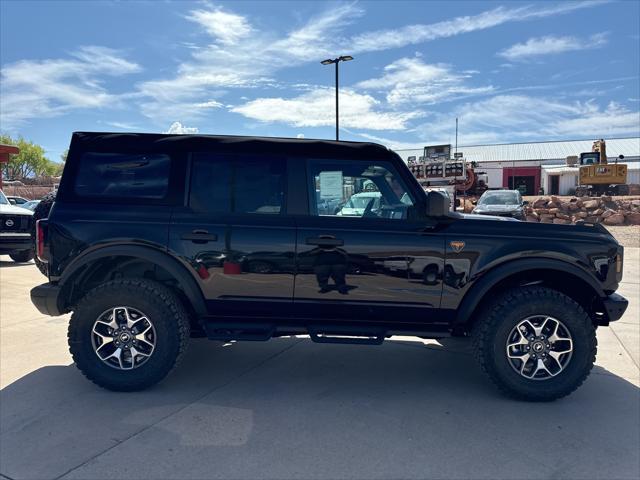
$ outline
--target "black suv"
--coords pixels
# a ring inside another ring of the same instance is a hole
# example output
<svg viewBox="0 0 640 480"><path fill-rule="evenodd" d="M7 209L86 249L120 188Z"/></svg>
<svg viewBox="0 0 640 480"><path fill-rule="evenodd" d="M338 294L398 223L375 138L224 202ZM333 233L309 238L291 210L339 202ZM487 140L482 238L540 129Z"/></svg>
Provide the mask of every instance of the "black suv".
<svg viewBox="0 0 640 480"><path fill-rule="evenodd" d="M43 314L56 315L72 311L68 335L70 350L78 367L92 381L109 389L126 391L144 389L165 377L185 350L190 335L219 340L264 340L280 336L308 334L313 341L326 343L379 344L394 334L438 338L452 335L473 337L479 362L490 377L506 394L532 400L550 400L569 394L585 380L596 358L596 329L622 317L628 302L615 293L622 276L623 249L601 225L533 224L506 218L451 213L446 197L436 192L426 194L397 155L380 144L223 136L92 133L74 133L62 181L48 219L37 221L38 258L48 263L49 282L31 290L32 301Z"/></svg>

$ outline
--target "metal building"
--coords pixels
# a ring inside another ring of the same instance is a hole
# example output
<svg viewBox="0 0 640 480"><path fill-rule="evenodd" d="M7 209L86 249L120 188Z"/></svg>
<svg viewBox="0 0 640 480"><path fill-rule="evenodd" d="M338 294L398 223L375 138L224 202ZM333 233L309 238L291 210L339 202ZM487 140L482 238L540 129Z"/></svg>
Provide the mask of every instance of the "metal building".
<svg viewBox="0 0 640 480"><path fill-rule="evenodd" d="M565 170L554 168L566 166L566 157L578 155L582 152L590 152L594 140L574 140L503 144L458 146L458 152L462 152L467 162L475 162L478 171L486 172L489 188L522 188L529 195L536 195L542 188L546 194L569 194L571 189L575 189L577 178L577 167L569 167ZM639 183L637 178L640 167L640 136L630 138L606 138L608 159L612 162L621 154L625 157L624 162L629 165L629 183ZM411 157L423 156L423 149L404 149L395 151L406 161ZM576 171L574 180L571 171Z"/></svg>

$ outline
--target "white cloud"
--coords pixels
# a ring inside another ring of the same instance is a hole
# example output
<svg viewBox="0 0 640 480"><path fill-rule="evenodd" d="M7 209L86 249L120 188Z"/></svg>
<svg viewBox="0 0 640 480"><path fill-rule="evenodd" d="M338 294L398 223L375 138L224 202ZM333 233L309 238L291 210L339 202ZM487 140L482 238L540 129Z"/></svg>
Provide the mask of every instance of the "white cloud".
<svg viewBox="0 0 640 480"><path fill-rule="evenodd" d="M580 135L591 135L599 138L617 135L640 135L640 111L633 112L615 102L610 102L603 110L590 102L583 107L584 113L579 114L571 118L561 118L554 120L547 129L558 137L570 137Z"/></svg>
<svg viewBox="0 0 640 480"><path fill-rule="evenodd" d="M109 121L111 122L104 122L108 125L119 129L128 130L139 130L138 126L134 124L123 122L113 121Z"/></svg>
<svg viewBox="0 0 640 480"><path fill-rule="evenodd" d="M422 103L431 104L447 100L458 99L474 95L490 93L495 89L491 85L475 87L466 84L466 80L471 77L473 73L454 73L449 65L443 64L426 64L419 58L402 58L384 67L384 73L381 77L362 81L356 85L364 89L383 89L388 90L386 97L388 102L392 105L411 103Z"/></svg>
<svg viewBox="0 0 640 480"><path fill-rule="evenodd" d="M412 149L423 148L426 144L423 142L410 142L400 141L366 133L362 132L349 131L350 134L356 135L372 142L377 143L384 145L393 150Z"/></svg>
<svg viewBox="0 0 640 480"><path fill-rule="evenodd" d="M305 138L305 134L303 133L298 133L296 136L296 138L301 139Z"/></svg>
<svg viewBox="0 0 640 480"><path fill-rule="evenodd" d="M517 43L497 54L512 61L542 55L557 54L570 51L576 51L597 48L603 46L607 43L607 33L599 33L591 36L587 39L583 39L570 36L549 36L530 38L524 43Z"/></svg>
<svg viewBox="0 0 640 480"><path fill-rule="evenodd" d="M520 6L512 8L501 7L470 16L459 17L431 24L412 25L395 29L369 32L348 37L348 27L365 13L355 2L333 5L284 34L259 28L248 17L229 10L211 6L194 9L186 17L208 34L211 43L192 50L189 59L179 64L175 76L144 82L139 85L140 92L145 98L141 106L143 114L161 123L178 117L191 121L202 118L206 112L196 107L212 97L217 101L229 88L249 88L263 86L279 87L272 76L279 70L318 61L340 52L353 54L395 48L490 28L506 23L559 15L602 3L598 1L582 1L549 6ZM422 94L426 103L436 101L443 96L428 88L421 90L398 91L391 99L401 103L410 95ZM490 87L482 87L478 90L459 84L449 86L448 96L464 96L488 92Z"/></svg>
<svg viewBox="0 0 640 480"><path fill-rule="evenodd" d="M252 28L247 19L239 15L225 11L221 8L215 8L212 10L194 10L186 18L201 25L213 38L226 45L236 44L241 39L251 35Z"/></svg>
<svg viewBox="0 0 640 480"><path fill-rule="evenodd" d="M335 124L335 98L333 94L334 90L330 88L319 88L291 99L277 98L259 98L231 109L231 111L262 122L272 123L276 122L298 127L318 127L331 126ZM350 89L343 89L340 93L340 125L349 128L361 128L371 130L397 130L406 128L408 120L422 116L422 112L401 112L384 110L379 102L371 96L358 93Z"/></svg>
<svg viewBox="0 0 640 480"><path fill-rule="evenodd" d="M600 138L623 135L640 135L640 112L630 110L616 103L610 103L604 107L592 101L565 103L549 98L520 95L498 95L482 101L466 103L453 110L448 114L438 114L432 121L416 129L425 138L448 142L453 138L455 126L455 118L459 117L459 143L468 145L478 143L505 142L588 137Z"/></svg>
<svg viewBox="0 0 640 480"><path fill-rule="evenodd" d="M51 117L67 113L73 110L90 109L117 106L121 99L119 95L109 92L103 85L103 76L120 76L139 72L141 68L138 64L128 61L116 51L108 48L95 46L85 46L72 53L72 59L50 59L38 61L24 60L4 66L1 73L0 86L0 124L3 129L11 130L16 128L33 118Z"/></svg>
<svg viewBox="0 0 640 480"><path fill-rule="evenodd" d="M193 105L197 108L220 108L224 106L223 104L217 101L213 100L203 102Z"/></svg>
<svg viewBox="0 0 640 480"><path fill-rule="evenodd" d="M180 122L177 121L172 123L168 130L162 133L169 134L197 134L200 130L196 127L188 127L184 125Z"/></svg>
<svg viewBox="0 0 640 480"><path fill-rule="evenodd" d="M164 78L156 77L138 84L135 91L122 95L107 90L104 83L106 77L136 73L141 70L140 66L128 60L116 51L101 47L82 47L66 59L18 62L3 67L1 86L2 128L14 127L31 118L59 115L75 109L91 109L125 105L123 99L136 103L142 114L163 125L179 118L187 122L194 121L225 105L219 100L232 88L281 87L272 76L280 70L318 61L336 53L361 53L399 47L486 29L502 24L563 14L602 3L582 1L552 5L501 7L469 16L459 17L431 24L410 25L396 29L363 33L349 37L352 24L365 13L357 3L332 4L325 10L283 33L260 28L260 23L229 9L206 4L190 10L184 17L207 36L205 41L188 44L189 57L178 64L174 73ZM422 74L420 82L409 79L400 72L401 64L389 66L380 79L372 79L366 89L387 89L387 100L394 106L408 104L410 97L426 103L490 92L491 86L469 86L465 80L475 72L452 73L449 66L413 63L412 67ZM360 98L360 106L370 105L366 113L391 125L404 125L407 120L419 115L384 109L371 95L360 95L351 90L352 98ZM310 86L305 89L312 97L317 87ZM376 80L388 86L374 87ZM384 122L375 121L379 128Z"/></svg>
<svg viewBox="0 0 640 480"><path fill-rule="evenodd" d="M146 100L142 102L142 113L158 121L164 121L178 116L192 120L200 118L206 113L199 107L206 101L219 103L212 96L222 96L225 92L218 89L239 88L249 88L273 84L272 74L278 70L306 63L313 59L321 59L333 52L335 40L341 30L364 13L356 4L343 4L308 19L303 25L283 35L267 31L261 31L251 27L248 18L216 8L192 11L187 18L203 27L212 38L214 43L193 51L189 60L180 64L174 77L143 82L139 86L139 90ZM239 26L239 30L232 29L229 25L222 26L213 20L222 16L232 16L232 24Z"/></svg>
<svg viewBox="0 0 640 480"><path fill-rule="evenodd" d="M412 44L417 44L441 38L446 38L466 33L483 30L507 23L559 15L580 9L591 7L605 2L598 1L584 1L582 2L568 2L548 7L525 6L514 8L500 7L471 16L463 16L431 24L421 24L411 25L395 29L380 30L361 34L356 36L352 39L350 52L386 50L392 48L397 48Z"/></svg>

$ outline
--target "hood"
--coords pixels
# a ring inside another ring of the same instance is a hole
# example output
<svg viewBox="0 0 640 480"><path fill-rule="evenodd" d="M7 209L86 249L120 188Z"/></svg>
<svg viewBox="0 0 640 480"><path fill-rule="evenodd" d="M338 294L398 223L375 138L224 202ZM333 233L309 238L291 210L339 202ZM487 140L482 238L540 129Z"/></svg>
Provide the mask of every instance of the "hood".
<svg viewBox="0 0 640 480"><path fill-rule="evenodd" d="M475 207L474 211L491 212L504 212L517 211L523 208L519 205L515 204L511 205L494 205L489 204L485 205L479 205Z"/></svg>
<svg viewBox="0 0 640 480"><path fill-rule="evenodd" d="M481 215L470 213L472 214L459 213L465 220L487 220L508 221L512 221L519 222L521 221L511 217L506 217L486 215Z"/></svg>
<svg viewBox="0 0 640 480"><path fill-rule="evenodd" d="M336 214L339 216L362 216L364 212L365 208L358 208L344 207Z"/></svg>
<svg viewBox="0 0 640 480"><path fill-rule="evenodd" d="M34 214L31 210L13 205L0 204L0 214L17 215L24 215L31 216Z"/></svg>

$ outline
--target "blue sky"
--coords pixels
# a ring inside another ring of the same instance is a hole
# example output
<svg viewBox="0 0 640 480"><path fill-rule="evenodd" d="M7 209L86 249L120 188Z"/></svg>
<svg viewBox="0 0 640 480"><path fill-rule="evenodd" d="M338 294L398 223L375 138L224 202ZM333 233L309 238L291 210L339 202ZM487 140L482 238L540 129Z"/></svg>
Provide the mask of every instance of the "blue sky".
<svg viewBox="0 0 640 480"><path fill-rule="evenodd" d="M334 67L319 65L324 58L350 54L356 60L341 65L341 139L380 142L395 148L454 142L456 116L460 123L459 144L630 136L640 135L640 1L529 2L336 2L40 1L0 1L1 34L0 131L21 135L44 146L51 159L57 160L74 130L135 131L334 138Z"/></svg>

